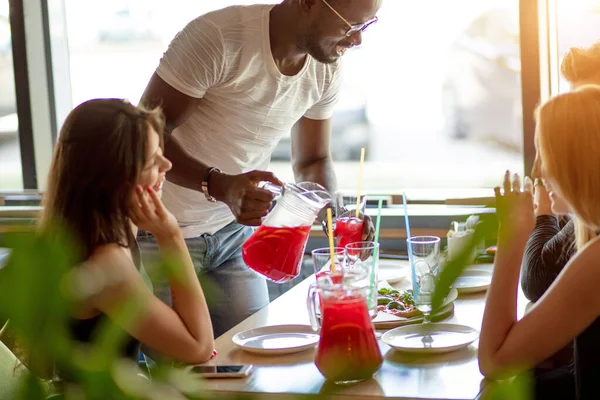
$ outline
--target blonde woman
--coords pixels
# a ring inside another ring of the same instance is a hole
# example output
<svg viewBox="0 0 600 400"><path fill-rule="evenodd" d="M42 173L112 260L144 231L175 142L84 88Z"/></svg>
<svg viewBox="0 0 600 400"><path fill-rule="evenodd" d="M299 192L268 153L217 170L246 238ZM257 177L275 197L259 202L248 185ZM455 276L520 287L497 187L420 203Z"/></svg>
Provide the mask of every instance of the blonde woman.
<svg viewBox="0 0 600 400"><path fill-rule="evenodd" d="M516 294L521 263L526 243L535 223L531 192L521 192L521 183L517 174L511 178L507 173L504 180L504 193L496 189L498 212L500 222L497 254L493 279L488 295L479 344L479 363L481 372L487 377L496 378L530 369L574 339L576 389L573 398L584 399L600 399L600 387L596 381L600 375L600 293L597 286L600 282L600 239L577 236L577 251L547 291L521 320L517 320ZM576 91L555 97L540 107L537 114L538 124L536 139L540 157L542 176L566 203L570 211L585 227L594 231L600 230L600 90L600 86L584 86Z"/></svg>
<svg viewBox="0 0 600 400"><path fill-rule="evenodd" d="M539 169L539 156L536 160L532 174L535 179L534 192L534 210L536 218L536 225L529 239L525 252L521 274L521 286L526 297L532 301L537 301L548 288L575 252L575 229L580 229L580 235L593 236L593 231L586 230L583 226L576 226L575 221L566 216L568 209L564 203L541 178ZM586 48L571 48L564 58L561 64L561 74L570 84L572 91L586 84L600 84L600 42Z"/></svg>
<svg viewBox="0 0 600 400"><path fill-rule="evenodd" d="M579 237L592 237L596 234L570 217L568 207L541 177L538 156L536 160L532 173L536 183L527 185L533 190L534 202L534 211L536 219L535 227L530 236L525 250L521 272L521 287L528 300L535 302L543 295L575 252L575 229L580 231ZM535 368L536 394L541 398L548 396L558 396L562 393L574 391L573 356L573 347L571 343ZM572 91L585 84L600 84L600 42L585 48L571 48L563 59L561 66L561 75L569 82Z"/></svg>

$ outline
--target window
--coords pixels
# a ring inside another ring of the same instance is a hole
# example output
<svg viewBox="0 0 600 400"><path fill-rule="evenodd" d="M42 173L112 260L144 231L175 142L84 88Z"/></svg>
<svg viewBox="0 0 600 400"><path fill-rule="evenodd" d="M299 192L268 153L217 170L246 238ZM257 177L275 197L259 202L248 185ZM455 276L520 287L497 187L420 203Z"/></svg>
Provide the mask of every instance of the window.
<svg viewBox="0 0 600 400"><path fill-rule="evenodd" d="M345 54L345 80L334 117L332 149L339 184L342 189L355 190L359 172L358 162L361 146L367 149L363 188L373 192L397 192L407 188L491 188L499 182L505 170L524 171L518 16L519 9L517 0L436 0L428 2L385 1L379 14L380 21L363 34L363 46ZM272 3L273 1L243 0L170 0L123 0L97 1L65 0L70 52L70 66L73 106L93 97L124 97L137 102L169 41L191 19L209 11L234 4ZM290 138L285 136L273 153L271 168L282 180L294 180L289 161Z"/></svg>
<svg viewBox="0 0 600 400"><path fill-rule="evenodd" d="M16 102L11 39L11 32L8 13L9 9L8 0L0 0L0 190L13 189L23 189L20 147L18 133L18 121L16 111Z"/></svg>
<svg viewBox="0 0 600 400"><path fill-rule="evenodd" d="M557 29L558 61L558 67L571 47L588 47L595 43L600 41L600 0L586 0L578 1L556 0ZM561 77L559 87L559 92L563 93L567 92L571 89L569 83Z"/></svg>
<svg viewBox="0 0 600 400"><path fill-rule="evenodd" d="M204 0L200 1L186 0L172 0L167 2L160 0L106 0L101 2L93 0L65 0L67 29L69 46L73 107L94 97L115 97L126 98L134 103L138 102L164 51L175 34L194 18L207 12L233 4L242 4L271 3L265 0Z"/></svg>

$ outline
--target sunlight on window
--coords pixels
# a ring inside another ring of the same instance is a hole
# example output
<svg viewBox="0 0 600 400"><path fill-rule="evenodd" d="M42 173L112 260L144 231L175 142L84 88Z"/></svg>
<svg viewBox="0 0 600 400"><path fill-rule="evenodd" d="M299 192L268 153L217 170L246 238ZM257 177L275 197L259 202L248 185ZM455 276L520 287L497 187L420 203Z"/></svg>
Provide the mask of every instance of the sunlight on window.
<svg viewBox="0 0 600 400"><path fill-rule="evenodd" d="M0 190L12 189L23 189L20 149L18 137L18 120L16 112L16 102L12 53L11 32L8 13L9 9L8 0L0 0Z"/></svg>
<svg viewBox="0 0 600 400"><path fill-rule="evenodd" d="M600 41L600 0L581 0L577 1L561 0L557 0L557 17L558 61L557 65L560 66L565 54L573 47L579 47L586 48ZM571 90L570 84L561 76L559 90L561 94Z"/></svg>
<svg viewBox="0 0 600 400"><path fill-rule="evenodd" d="M366 147L367 159L364 174L364 190L380 192L398 192L405 188L478 188L495 186L507 168L516 171L523 171L523 149L518 14L518 1L496 0L436 0L428 2L385 1L379 13L380 21L364 33L362 46L344 55L345 79L334 117L331 146L340 188L354 188L358 177L358 161L361 147ZM272 3L258 0L172 0L168 2L153 0L113 0L100 2L89 0L66 0L74 106L92 97L124 97L137 102L169 41L190 20L206 12L234 4ZM294 180L290 164L290 137L286 134L274 150L271 168L282 180ZM85 14L98 16L92 20L78 17Z"/></svg>

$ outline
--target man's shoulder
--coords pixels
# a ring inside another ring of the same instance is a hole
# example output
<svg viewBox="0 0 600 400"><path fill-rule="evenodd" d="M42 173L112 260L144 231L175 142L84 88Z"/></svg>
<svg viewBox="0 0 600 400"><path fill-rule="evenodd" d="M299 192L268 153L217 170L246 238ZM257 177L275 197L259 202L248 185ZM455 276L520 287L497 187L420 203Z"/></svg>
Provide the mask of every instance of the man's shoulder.
<svg viewBox="0 0 600 400"><path fill-rule="evenodd" d="M243 24L250 23L260 17L273 6L260 4L258 5L234 5L209 12L200 16L195 19L195 22L202 22L207 23L220 30L226 30L229 28L236 28Z"/></svg>

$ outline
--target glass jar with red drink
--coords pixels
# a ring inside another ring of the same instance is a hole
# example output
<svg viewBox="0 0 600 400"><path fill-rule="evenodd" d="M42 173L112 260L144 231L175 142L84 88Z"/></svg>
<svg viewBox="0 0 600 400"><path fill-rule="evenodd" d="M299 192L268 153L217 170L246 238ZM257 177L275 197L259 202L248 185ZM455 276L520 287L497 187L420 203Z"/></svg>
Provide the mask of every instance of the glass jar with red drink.
<svg viewBox="0 0 600 400"><path fill-rule="evenodd" d="M308 307L312 325L315 330L320 327L320 340L315 361L316 366L325 378L337 384L348 384L370 379L382 365L383 359L377 341L367 306L367 288L354 286L346 283L346 279L353 279L345 273L342 283L325 275L315 284L311 285L308 297ZM316 311L316 304L318 298L321 313L320 324Z"/></svg>
<svg viewBox="0 0 600 400"><path fill-rule="evenodd" d="M286 184L282 187L266 184L263 188L280 195L275 206L266 217L262 224L244 244L242 248L242 257L248 267L274 282L281 283L286 282L298 276L304 252L311 228L320 210L332 200L325 188L315 183L304 182L299 184Z"/></svg>

